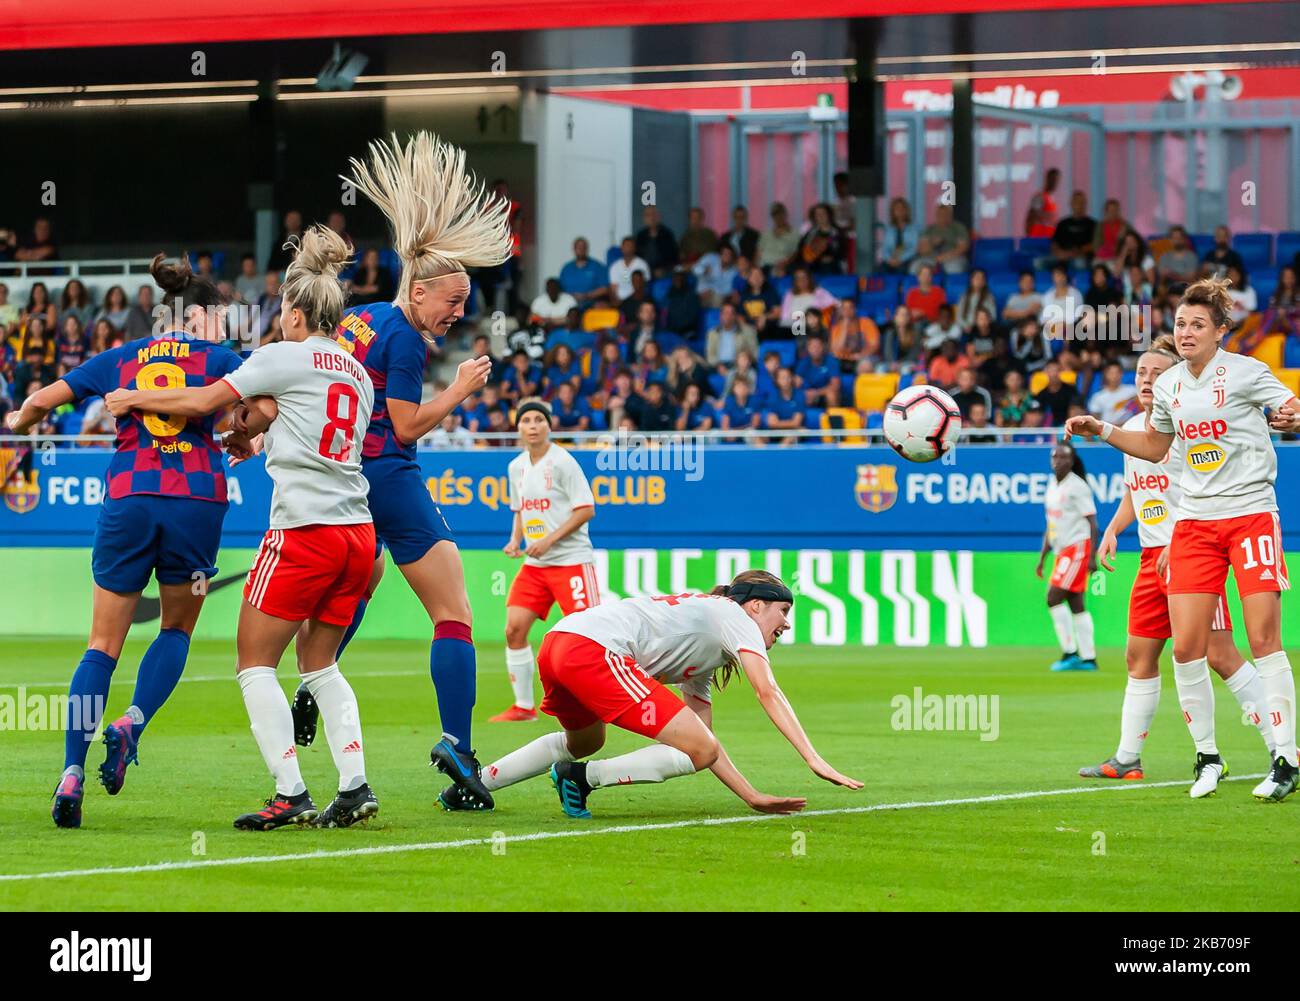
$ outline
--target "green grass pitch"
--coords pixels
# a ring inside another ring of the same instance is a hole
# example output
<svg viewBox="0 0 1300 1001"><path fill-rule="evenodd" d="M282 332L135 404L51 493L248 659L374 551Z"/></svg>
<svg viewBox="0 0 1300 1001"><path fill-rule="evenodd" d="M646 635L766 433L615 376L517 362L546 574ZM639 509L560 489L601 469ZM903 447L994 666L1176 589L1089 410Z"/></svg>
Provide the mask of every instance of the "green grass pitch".
<svg viewBox="0 0 1300 1001"><path fill-rule="evenodd" d="M1169 676L1145 756L1147 782L1098 785L1076 778L1077 769L1113 752L1124 676L1120 651L1103 649L1098 675L1052 675L1045 670L1050 651L777 648L776 673L817 747L836 767L867 782L856 794L816 780L765 717L742 681L716 697L717 733L740 768L764 791L808 796L810 810L879 809L712 824L705 819L755 817L709 774L594 793L591 822L565 819L545 777L502 791L491 815L444 814L433 802L443 777L426 766L437 728L424 644L359 640L343 662L360 700L367 741L367 765L383 811L368 827L252 834L232 830L234 816L259 804L271 790L232 677L232 645L203 641L191 652L187 678L151 726L121 796L110 798L91 781L81 830L54 829L47 810L62 758L62 733L0 730L0 876L179 863L165 870L0 880L3 909L784 909L1255 909L1263 873L1300 864L1294 836L1298 803L1260 805L1249 796L1253 781L1226 782L1214 799L1192 802L1185 793L1193 754ZM998 695L999 737L981 742L978 733L895 730L891 700L920 686L926 694ZM82 645L67 639L9 638L0 667L0 696L12 699L21 683L42 694L62 692ZM486 724L509 701L500 646L480 645L476 743L485 763L554 726L549 718L534 724ZM1267 753L1226 689L1216 682L1220 747L1234 775L1263 772ZM319 806L329 801L335 774L323 737L302 755L304 774ZM111 717L124 710L143 643L130 643L108 704ZM1300 906L1300 888L1287 879L1270 890L1270 908ZM357 849L369 851L293 861L206 863ZM641 740L612 730L605 754L631 750ZM943 802L1053 790L1068 794L966 803ZM92 774L103 754L96 743L87 765ZM287 663L280 670L287 691L294 681Z"/></svg>

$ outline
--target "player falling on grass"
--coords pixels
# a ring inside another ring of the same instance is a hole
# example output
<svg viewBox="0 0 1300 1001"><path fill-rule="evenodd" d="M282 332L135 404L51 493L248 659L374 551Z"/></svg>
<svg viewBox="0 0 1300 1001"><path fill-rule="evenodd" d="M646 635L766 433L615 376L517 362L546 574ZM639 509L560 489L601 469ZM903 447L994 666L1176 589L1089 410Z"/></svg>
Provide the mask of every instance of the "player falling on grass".
<svg viewBox="0 0 1300 1001"><path fill-rule="evenodd" d="M709 593L633 598L610 602L564 617L547 632L538 654L539 672L544 688L542 711L557 718L564 730L545 735L488 766L483 778L493 791L549 771L565 815L588 819L587 799L594 788L639 783L654 783L708 769L753 809L765 813L793 813L807 805L804 798L770 796L757 791L736 768L712 732L711 691L715 674L722 689L736 672L743 672L767 715L819 778L855 790L864 784L837 771L816 752L774 678L767 653L787 627L793 594L777 577L765 571L750 570ZM603 747L608 724L654 739L658 743L611 759L580 762ZM447 809L468 809L453 785L439 799ZM664 685L679 684L685 702Z"/></svg>
<svg viewBox="0 0 1300 1001"><path fill-rule="evenodd" d="M506 664L514 695L513 706L492 718L492 722L532 721L537 718L534 699L534 659L528 636L534 622L546 619L556 602L564 616L600 604L588 524L594 513L594 499L589 483L573 455L550 440L551 412L546 404L535 400L522 403L516 414L516 424L525 449L508 464L512 516L512 533L503 551L512 558L525 558L507 596Z"/></svg>
<svg viewBox="0 0 1300 1001"><path fill-rule="evenodd" d="M266 470L274 485L269 526L245 585L237 633L237 676L256 742L275 781L275 793L262 809L237 817L235 828L260 831L315 821L324 826L348 826L378 812L378 803L366 780L362 733L355 695L337 666L337 650L370 580L376 540L358 450L373 408L374 390L370 377L334 336L345 298L338 274L349 254L344 240L326 227L314 226L303 235L282 284L281 341L258 348L238 370L206 388L172 389L156 393L121 391L109 395L106 402L115 415L140 409L199 417L242 400L250 401L246 432L229 435L226 446L244 456L253 450L249 434L264 432ZM276 677L276 665L296 635L303 682L319 707L339 778L338 795L319 815L300 773L290 707Z"/></svg>
<svg viewBox="0 0 1300 1001"><path fill-rule="evenodd" d="M1233 304L1225 281L1208 278L1189 285L1175 313L1174 338L1181 361L1156 379L1151 414L1145 430L1122 429L1089 416L1071 418L1066 425L1070 434L1097 435L1124 453L1149 462L1160 462L1176 438L1183 449L1185 467L1181 480L1183 502L1169 547L1167 578L1175 673L1191 689L1200 686L1202 706L1211 704L1207 662L1211 627L1229 566L1240 594L1247 638L1263 688L1268 719L1273 728L1275 756L1270 773L1252 792L1263 801L1281 801L1296 789L1295 685L1290 662L1281 644L1280 590L1289 589L1274 485L1278 465L1270 433L1300 430L1300 403L1264 363L1221 350Z"/></svg>
<svg viewBox="0 0 1300 1001"><path fill-rule="evenodd" d="M135 761L141 734L175 688L183 672L192 635L215 565L227 503L225 466L213 438L214 419L167 414L131 415L117 423L115 449L107 471L108 495L100 509L92 552L92 619L88 645L70 682L64 769L52 802L52 818L59 827L81 826L85 759L106 703L112 678L141 593L152 575L158 580L161 605L160 630L140 662L130 707L103 731L107 753L98 775L110 796L123 788L127 764ZM166 386L209 386L239 367L240 357L225 347L224 300L211 280L192 274L185 256L173 266L160 253L152 262L151 273L165 295L166 318L155 335L102 352L32 396L6 420L11 431L23 434L57 407L125 387L147 393Z"/></svg>
<svg viewBox="0 0 1300 1001"><path fill-rule="evenodd" d="M1068 442L1059 442L1050 454L1054 478L1047 490L1045 502L1047 523L1036 571L1037 577L1042 578L1047 552L1053 553L1053 566L1046 599L1048 608L1062 651L1062 657L1051 665L1051 671L1096 670L1093 620L1084 603L1084 594L1089 575L1096 570L1095 542L1098 534L1095 505L1081 458Z"/></svg>
<svg viewBox="0 0 1300 1001"><path fill-rule="evenodd" d="M1137 521L1141 554L1138 572L1130 593L1126 653L1128 679L1122 707L1120 740L1116 753L1101 764L1080 769L1080 777L1139 780L1144 777L1140 756L1159 702L1161 684L1158 663L1166 641L1172 635L1166 579L1168 549L1182 501L1180 483L1184 467L1182 448L1176 438L1167 456L1157 464L1125 455L1125 495L1103 536L1099 551L1099 563L1111 572L1119 534ZM1221 591L1213 614L1207 652L1209 667L1218 673L1262 735L1273 761L1272 727L1263 710L1265 693L1255 668L1241 657L1235 646L1225 593ZM1174 673L1181 708L1195 741L1197 753L1190 795L1195 799L1213 794L1226 770L1215 743L1213 691L1206 680ZM1136 369L1136 386L1142 410L1123 425L1124 430L1144 431L1153 404L1155 379L1180 361L1172 335L1162 335L1139 357Z"/></svg>
<svg viewBox="0 0 1300 1001"><path fill-rule="evenodd" d="M349 308L339 328L339 339L365 367L375 385L375 404L361 456L376 533L429 615L434 628L429 660L443 734L431 751L431 762L489 808L492 798L482 783L471 740L471 715L475 703L476 661L471 632L472 618L460 555L444 516L430 495L416 457L416 444L463 401L486 384L492 361L486 356L463 361L450 388L423 404L423 374L430 349L463 315L471 287L466 268L499 265L512 255L508 201L485 198L483 187L465 167L463 151L422 131L402 145L395 135L390 143L371 143L369 163L352 160L352 183L381 209L388 221L402 266L396 301ZM316 710L302 689L295 699L296 728L301 743L310 743ZM355 633L366 610L362 603L344 638L344 645ZM375 581L380 574L380 556L376 556Z"/></svg>

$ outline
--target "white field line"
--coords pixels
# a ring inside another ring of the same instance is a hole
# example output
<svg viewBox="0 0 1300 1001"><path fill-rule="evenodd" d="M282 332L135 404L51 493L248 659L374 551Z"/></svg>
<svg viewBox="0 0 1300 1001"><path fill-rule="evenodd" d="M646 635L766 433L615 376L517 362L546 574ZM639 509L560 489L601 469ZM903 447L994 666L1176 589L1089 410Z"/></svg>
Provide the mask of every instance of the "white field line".
<svg viewBox="0 0 1300 1001"><path fill-rule="evenodd" d="M397 671L345 672L350 679L404 677L423 677L428 675L428 670ZM43 681L12 683L0 683L0 690L47 688L53 687L64 688L68 686L71 674L68 678L56 681ZM228 674L213 676L184 676L179 680L183 683L220 682L235 683L235 673L233 667ZM136 678L115 675L111 679L111 685L134 685ZM284 678L297 678L295 671L287 667Z"/></svg>
<svg viewBox="0 0 1300 1001"><path fill-rule="evenodd" d="M552 840L725 825L820 816L844 815L926 808L993 803L1048 797L1145 788L1159 788L1191 785L1185 779L1158 782L1125 782L932 801L917 801L809 811L784 816L760 814L715 818L702 818L660 823L536 832L499 838L471 838L456 840L273 855L257 855L220 859L209 859L139 865L11 874L0 874L0 882L11 882L167 871L348 858ZM1264 773L1228 777L1223 781L1243 781L1262 778Z"/></svg>

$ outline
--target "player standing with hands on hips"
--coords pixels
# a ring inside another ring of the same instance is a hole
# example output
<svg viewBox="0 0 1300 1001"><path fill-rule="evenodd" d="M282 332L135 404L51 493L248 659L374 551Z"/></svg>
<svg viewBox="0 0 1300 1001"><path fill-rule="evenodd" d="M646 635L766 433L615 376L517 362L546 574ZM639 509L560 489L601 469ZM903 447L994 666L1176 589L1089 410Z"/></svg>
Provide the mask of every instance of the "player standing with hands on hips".
<svg viewBox="0 0 1300 1001"><path fill-rule="evenodd" d="M1209 686L1207 659L1210 633L1228 568L1232 568L1240 597L1247 637L1265 695L1265 707L1273 730L1276 756L1269 774L1253 791L1263 801L1280 801L1295 791L1297 780L1294 677L1281 641L1280 591L1289 588L1275 490L1277 462L1269 431L1300 431L1300 401L1257 359L1222 350L1233 304L1225 281L1206 278L1187 287L1175 315L1174 338L1182 361L1157 378L1149 423L1145 430L1125 430L1087 415L1068 419L1066 433L1096 436L1126 454L1152 463L1161 461L1177 437L1184 453L1183 504L1169 547L1167 574L1175 672L1191 686Z"/></svg>
<svg viewBox="0 0 1300 1001"><path fill-rule="evenodd" d="M544 402L532 400L519 405L515 420L525 450L509 463L508 476L513 515L511 536L503 551L511 557L526 559L508 592L505 659L515 698L512 707L491 718L492 722L532 721L537 719L534 696L534 658L528 635L537 619L545 620L557 602L564 616L600 604L588 526L594 514L594 499L589 483L573 455L550 440L551 412Z"/></svg>

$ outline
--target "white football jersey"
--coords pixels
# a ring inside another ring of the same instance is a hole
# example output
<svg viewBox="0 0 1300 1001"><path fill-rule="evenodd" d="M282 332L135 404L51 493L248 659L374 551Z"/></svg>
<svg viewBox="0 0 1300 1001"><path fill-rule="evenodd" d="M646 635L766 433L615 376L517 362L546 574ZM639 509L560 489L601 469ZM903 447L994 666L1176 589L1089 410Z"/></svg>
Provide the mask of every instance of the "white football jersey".
<svg viewBox="0 0 1300 1001"><path fill-rule="evenodd" d="M594 497L585 475L575 459L566 449L551 443L547 452L534 464L525 450L511 461L508 468L511 510L519 513L523 530L523 541L526 546L551 534L567 521L576 509L594 506ZM525 564L535 566L571 566L593 562L594 557L587 522L559 541L539 559L526 555Z"/></svg>
<svg viewBox="0 0 1300 1001"><path fill-rule="evenodd" d="M1086 517L1097 514L1091 489L1083 478L1072 472L1062 480L1053 479L1048 487L1045 500L1048 540L1053 553L1059 554L1064 548L1091 538L1091 529Z"/></svg>
<svg viewBox="0 0 1300 1001"><path fill-rule="evenodd" d="M1142 548L1163 548L1170 543L1182 500L1180 482L1183 466L1181 443L1176 438L1164 460L1154 463L1124 455L1125 483L1130 492L1138 527L1139 543ZM1139 412L1122 425L1122 430L1142 432L1146 429L1147 415Z"/></svg>
<svg viewBox="0 0 1300 1001"><path fill-rule="evenodd" d="M1184 360L1160 375L1155 383L1151 427L1162 432L1174 434L1181 445L1185 464L1180 483L1183 497L1180 518L1213 521L1278 510L1273 486L1277 470L1276 453L1262 408L1276 408L1288 402L1295 395L1279 381L1268 366L1255 358L1219 350L1206 366L1198 380L1193 378Z"/></svg>
<svg viewBox="0 0 1300 1001"><path fill-rule="evenodd" d="M265 436L266 469L274 484L269 527L285 529L310 525L369 523L371 518L367 502L368 485L361 468L361 444L373 409L374 389L370 377L352 355L331 338L312 336L303 341L281 341L259 348L225 380L241 397L270 396L277 402L278 415Z"/></svg>
<svg viewBox="0 0 1300 1001"><path fill-rule="evenodd" d="M665 684L680 684L684 692L708 701L712 674L727 662L739 663L739 654L745 650L767 659L766 647L758 625L739 604L727 597L698 594L685 594L673 596L641 597L611 601L561 618L551 629L584 636L619 654L631 658L648 675Z"/></svg>

